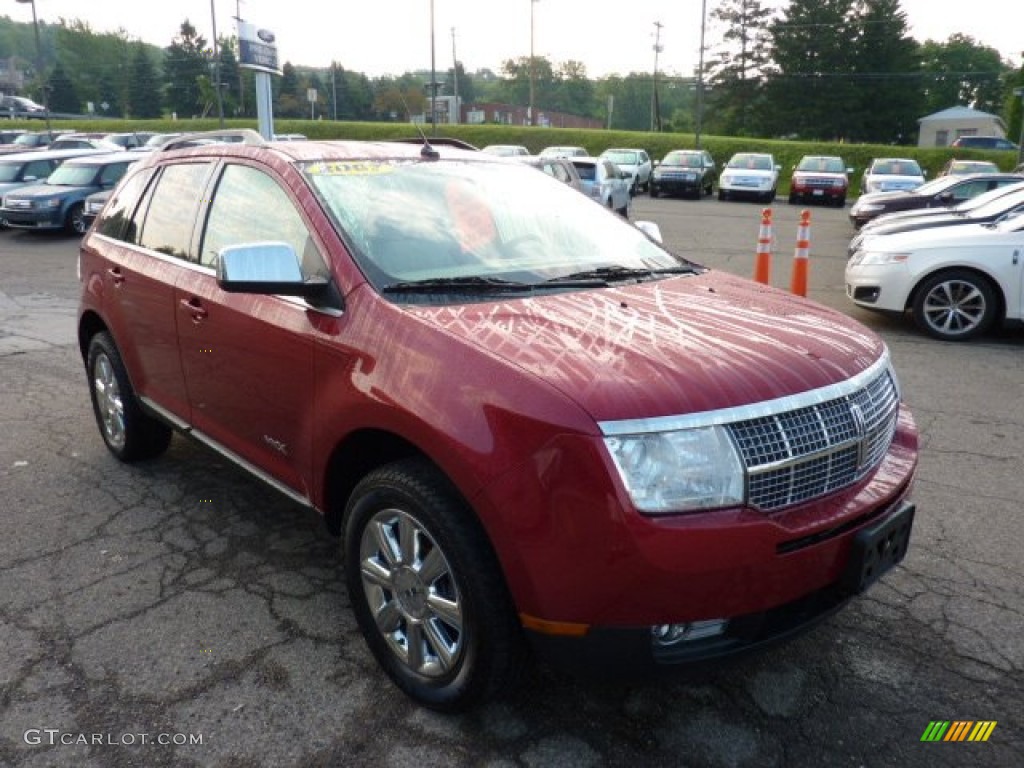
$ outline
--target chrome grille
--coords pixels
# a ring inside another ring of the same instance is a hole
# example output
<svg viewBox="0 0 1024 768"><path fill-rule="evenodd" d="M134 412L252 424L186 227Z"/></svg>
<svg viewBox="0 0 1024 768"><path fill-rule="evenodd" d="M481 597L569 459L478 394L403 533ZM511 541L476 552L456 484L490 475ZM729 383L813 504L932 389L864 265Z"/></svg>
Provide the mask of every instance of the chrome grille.
<svg viewBox="0 0 1024 768"><path fill-rule="evenodd" d="M840 397L781 413L736 422L728 425L748 472L748 500L751 505L764 510L773 510L818 497L851 485L876 466L882 459L894 436L898 409L898 390L887 366L860 389Z"/></svg>
<svg viewBox="0 0 1024 768"><path fill-rule="evenodd" d="M25 199L11 199L9 198L5 200L5 207L11 210L27 210L32 208L32 201Z"/></svg>

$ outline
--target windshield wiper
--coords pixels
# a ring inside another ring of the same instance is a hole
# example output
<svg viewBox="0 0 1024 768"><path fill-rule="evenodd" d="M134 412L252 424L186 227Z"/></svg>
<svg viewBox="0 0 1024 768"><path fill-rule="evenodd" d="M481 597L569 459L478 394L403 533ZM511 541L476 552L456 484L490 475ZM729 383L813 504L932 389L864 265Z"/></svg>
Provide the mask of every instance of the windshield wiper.
<svg viewBox="0 0 1024 768"><path fill-rule="evenodd" d="M639 280L660 275L697 273L700 269L693 265L686 264L677 266L661 268L634 268L617 265L602 267L578 272L550 279L546 283L580 280L602 280L606 282L622 280Z"/></svg>
<svg viewBox="0 0 1024 768"><path fill-rule="evenodd" d="M382 292L395 293L438 292L479 292L502 291L528 291L533 287L531 284L504 280L499 278L478 276L464 276L460 277L442 277L411 281L402 281L383 286Z"/></svg>

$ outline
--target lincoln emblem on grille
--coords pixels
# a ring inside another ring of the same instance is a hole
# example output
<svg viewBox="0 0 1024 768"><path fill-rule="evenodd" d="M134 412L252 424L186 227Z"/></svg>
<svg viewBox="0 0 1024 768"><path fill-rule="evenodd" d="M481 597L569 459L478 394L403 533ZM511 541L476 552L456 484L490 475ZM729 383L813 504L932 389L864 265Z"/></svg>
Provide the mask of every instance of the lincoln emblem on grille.
<svg viewBox="0 0 1024 768"><path fill-rule="evenodd" d="M862 408L856 402L850 402L850 411L857 437L857 464L858 470L862 468L866 459L867 445L866 435L867 429L866 419Z"/></svg>

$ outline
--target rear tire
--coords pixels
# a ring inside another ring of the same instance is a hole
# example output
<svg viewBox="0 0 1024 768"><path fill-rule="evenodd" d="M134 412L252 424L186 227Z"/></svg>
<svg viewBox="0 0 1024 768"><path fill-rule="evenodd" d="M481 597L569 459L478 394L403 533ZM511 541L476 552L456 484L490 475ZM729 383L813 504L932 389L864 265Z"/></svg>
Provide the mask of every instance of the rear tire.
<svg viewBox="0 0 1024 768"><path fill-rule="evenodd" d="M111 336L104 331L92 337L88 349L86 367L94 415L106 447L120 460L127 463L156 457L167 450L173 431L167 425L152 418L142 411L119 352Z"/></svg>
<svg viewBox="0 0 1024 768"><path fill-rule="evenodd" d="M421 705L444 712L460 711L509 687L522 649L521 629L494 552L476 517L449 482L434 466L422 459L408 459L378 468L358 483L346 507L344 531L345 574L353 610L369 648L384 671L401 690Z"/></svg>

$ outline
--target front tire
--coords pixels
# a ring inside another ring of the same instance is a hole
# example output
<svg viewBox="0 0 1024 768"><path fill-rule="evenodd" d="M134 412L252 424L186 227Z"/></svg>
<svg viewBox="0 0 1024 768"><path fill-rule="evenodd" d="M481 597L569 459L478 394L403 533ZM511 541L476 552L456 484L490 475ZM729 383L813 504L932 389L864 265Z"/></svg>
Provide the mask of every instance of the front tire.
<svg viewBox="0 0 1024 768"><path fill-rule="evenodd" d="M985 331L995 319L997 308L996 294L989 281L976 273L964 270L950 270L928 277L916 291L913 306L913 317L919 328L932 337L949 341L960 341L972 338Z"/></svg>
<svg viewBox="0 0 1024 768"><path fill-rule="evenodd" d="M77 203L68 210L65 222L65 228L70 234L84 235L88 229L88 225L84 216L84 203Z"/></svg>
<svg viewBox="0 0 1024 768"><path fill-rule="evenodd" d="M403 692L425 707L447 712L460 711L508 687L522 645L521 630L494 553L475 516L444 476L427 461L411 458L372 471L356 487L347 506L344 531L345 575L354 612L367 644L384 671Z"/></svg>
<svg viewBox="0 0 1024 768"><path fill-rule="evenodd" d="M86 366L94 415L106 447L120 460L127 463L153 458L166 451L172 436L170 427L152 418L143 412L136 398L133 388L119 352L111 336L104 331L92 337L88 349Z"/></svg>

